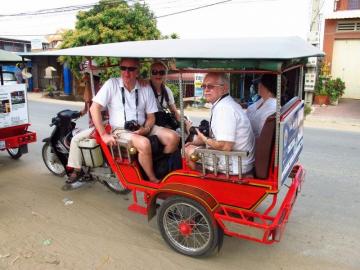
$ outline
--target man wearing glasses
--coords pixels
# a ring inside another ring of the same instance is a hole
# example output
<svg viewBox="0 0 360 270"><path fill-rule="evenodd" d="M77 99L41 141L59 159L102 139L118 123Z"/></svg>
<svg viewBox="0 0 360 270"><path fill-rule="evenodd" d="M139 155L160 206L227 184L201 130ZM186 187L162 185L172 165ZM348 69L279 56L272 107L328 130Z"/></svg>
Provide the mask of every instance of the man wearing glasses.
<svg viewBox="0 0 360 270"><path fill-rule="evenodd" d="M126 58L121 60L120 66L121 74L121 78L113 78L108 80L93 99L93 103L90 109L94 124L105 144L112 145L116 144L115 135L107 133L101 119L101 110L106 107L109 112L109 122L118 137L131 141L133 145L138 151L138 156L139 162L147 175L150 181L155 182L161 181L156 178L153 168L152 154L150 140L145 136L152 135L157 135L160 141L164 146L164 152L169 151L176 151L167 145L177 139L177 135L167 131L167 129L161 129L161 132L154 132L153 128L155 121L154 113L158 111L154 94L149 86L141 86L137 80L139 72L139 61L136 59Z"/></svg>
<svg viewBox="0 0 360 270"><path fill-rule="evenodd" d="M242 108L229 94L230 81L228 74L218 73L208 73L205 77L202 86L206 100L212 104L210 123L210 137L207 137L197 129L197 135L193 142L187 143L185 150L189 166L195 169L195 163L190 160L190 156L198 146L205 145L211 149L223 151L244 151L249 153L247 157L242 159L242 174L248 174L252 171L254 160L254 154L255 140L249 120ZM230 160L231 166L231 174L238 174L237 156ZM225 160L221 156L219 163L219 168L224 167Z"/></svg>

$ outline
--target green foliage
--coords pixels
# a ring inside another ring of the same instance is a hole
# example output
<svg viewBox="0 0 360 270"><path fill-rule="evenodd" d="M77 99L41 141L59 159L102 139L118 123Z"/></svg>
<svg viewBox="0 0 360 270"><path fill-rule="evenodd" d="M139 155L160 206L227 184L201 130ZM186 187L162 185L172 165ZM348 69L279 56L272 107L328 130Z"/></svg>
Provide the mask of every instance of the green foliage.
<svg viewBox="0 0 360 270"><path fill-rule="evenodd" d="M180 93L179 86L178 84L168 83L165 85L168 86L171 90L174 96L175 103L177 107L178 108L179 108L180 102Z"/></svg>
<svg viewBox="0 0 360 270"><path fill-rule="evenodd" d="M327 87L328 96L329 96L331 101L335 101L344 94L345 87L345 83L339 78L335 78L337 79L331 79L327 82L326 89Z"/></svg>
<svg viewBox="0 0 360 270"><path fill-rule="evenodd" d="M315 95L328 95L327 91L325 86L327 81L329 80L329 77L324 75L319 75L318 81L317 82L315 86Z"/></svg>
<svg viewBox="0 0 360 270"><path fill-rule="evenodd" d="M315 87L315 95L324 95L329 96L329 97L331 101L335 101L339 98L344 94L345 87L345 83L339 78L333 79L329 76L320 75L316 86Z"/></svg>
<svg viewBox="0 0 360 270"><path fill-rule="evenodd" d="M305 105L304 112L305 116L306 116L311 113L312 109L310 108L312 107L306 104Z"/></svg>
<svg viewBox="0 0 360 270"><path fill-rule="evenodd" d="M117 42L143 40L152 40L161 38L159 29L157 29L155 17L146 4L136 3L130 6L123 0L102 0L89 11L82 11L77 14L77 20L75 30L70 30L64 33L62 48L66 48L89 45L101 44ZM61 57L60 62L68 62L72 71L78 76L78 71L80 63L85 60L81 57ZM118 76L118 68L108 70L101 76L105 79L114 76ZM108 62L107 58L96 58L97 64L103 64ZM118 60L114 59L110 59L110 63L117 64Z"/></svg>
<svg viewBox="0 0 360 270"><path fill-rule="evenodd" d="M45 89L46 92L52 92L56 89L55 88L54 86L49 84L48 86L47 84L47 87Z"/></svg>

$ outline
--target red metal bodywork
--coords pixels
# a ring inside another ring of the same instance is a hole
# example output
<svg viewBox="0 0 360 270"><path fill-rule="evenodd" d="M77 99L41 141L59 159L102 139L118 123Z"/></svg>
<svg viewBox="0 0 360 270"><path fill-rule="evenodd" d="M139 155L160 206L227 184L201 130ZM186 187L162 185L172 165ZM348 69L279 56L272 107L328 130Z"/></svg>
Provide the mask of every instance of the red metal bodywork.
<svg viewBox="0 0 360 270"><path fill-rule="evenodd" d="M156 214L156 198L164 199L170 196L178 195L193 199L204 206L227 235L269 244L280 240L305 175L303 167L299 165L295 165L289 178L291 182L288 190L281 203L278 203L279 192L278 181L278 167L274 166L275 150L273 153L267 179L245 178L239 180L237 176L231 176L227 179L225 175L202 174L189 168L183 159L183 169L177 170L170 173L158 184L147 181L142 178L137 160L131 162L126 158L115 160L112 156L108 146L103 143L99 135L95 132L95 137L100 145L107 160L123 186L133 191L133 203L129 208L129 210L145 215L150 219ZM140 205L136 197L138 192L143 192L146 206ZM285 118L289 111L297 105L296 103L283 113L281 119ZM266 197L272 197L272 202L266 202Z"/></svg>
<svg viewBox="0 0 360 270"><path fill-rule="evenodd" d="M3 128L0 129L0 141L5 141L5 148L0 149L0 150L4 150L10 148L17 148L22 146L36 141L36 133L34 132L28 131L28 126L29 128L30 124L24 124L22 125Z"/></svg>

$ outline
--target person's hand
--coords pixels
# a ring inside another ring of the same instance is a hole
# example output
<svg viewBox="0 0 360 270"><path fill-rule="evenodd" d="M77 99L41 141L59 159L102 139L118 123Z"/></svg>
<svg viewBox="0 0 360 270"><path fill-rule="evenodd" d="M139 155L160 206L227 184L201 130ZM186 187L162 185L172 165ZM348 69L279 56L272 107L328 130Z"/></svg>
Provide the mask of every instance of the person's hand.
<svg viewBox="0 0 360 270"><path fill-rule="evenodd" d="M185 126L185 130L187 134L190 134L190 129L192 125L192 122L186 119L184 121Z"/></svg>
<svg viewBox="0 0 360 270"><path fill-rule="evenodd" d="M105 144L112 146L116 144L116 140L114 136L112 134L104 133L101 137L101 138Z"/></svg>
<svg viewBox="0 0 360 270"><path fill-rule="evenodd" d="M196 131L198 136L203 142L205 144L206 144L206 140L208 139L205 135L198 130L198 128L195 128Z"/></svg>
<svg viewBox="0 0 360 270"><path fill-rule="evenodd" d="M137 130L132 133L137 134L142 136L146 136L148 134L149 130L150 129L141 126L138 130Z"/></svg>

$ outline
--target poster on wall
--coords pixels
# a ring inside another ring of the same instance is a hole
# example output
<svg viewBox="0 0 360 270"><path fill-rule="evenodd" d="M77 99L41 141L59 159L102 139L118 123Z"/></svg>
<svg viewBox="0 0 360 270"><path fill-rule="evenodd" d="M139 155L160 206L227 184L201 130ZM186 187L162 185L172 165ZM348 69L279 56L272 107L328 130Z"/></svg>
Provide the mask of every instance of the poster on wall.
<svg viewBox="0 0 360 270"><path fill-rule="evenodd" d="M194 75L194 96L199 98L202 97L203 97L203 89L201 87L203 80L205 76L205 74L197 73L195 74Z"/></svg>
<svg viewBox="0 0 360 270"><path fill-rule="evenodd" d="M28 114L28 109L26 91L26 84L16 84L14 85L4 85L0 86L0 128L16 126L29 123Z"/></svg>
<svg viewBox="0 0 360 270"><path fill-rule="evenodd" d="M294 110L281 121L280 126L279 163L279 181L283 184L289 175L293 167L296 163L303 148L303 133L304 111L304 101L298 104Z"/></svg>

